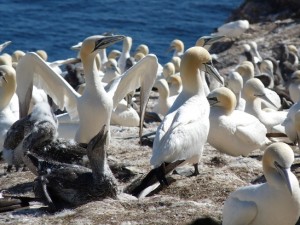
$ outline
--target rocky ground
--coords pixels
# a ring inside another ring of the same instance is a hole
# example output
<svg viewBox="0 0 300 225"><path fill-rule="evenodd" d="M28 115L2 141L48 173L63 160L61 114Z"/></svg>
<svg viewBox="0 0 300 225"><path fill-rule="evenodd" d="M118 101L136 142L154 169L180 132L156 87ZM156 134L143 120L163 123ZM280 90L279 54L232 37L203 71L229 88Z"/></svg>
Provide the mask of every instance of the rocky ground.
<svg viewBox="0 0 300 225"><path fill-rule="evenodd" d="M200 175L193 177L171 174L172 183L168 187L153 195L139 200L123 194L119 199L108 199L88 203L79 207L52 214L39 209L27 209L6 213L0 213L0 224L121 224L125 225L134 224L189 224L196 220L208 216L221 221L223 203L230 193L239 187L248 185L262 175L261 157L263 152L258 151L254 152L248 157L233 157L222 154L208 144L206 144L200 167ZM272 56L274 47L281 43L300 46L300 24L297 19L285 18L284 19L261 22L253 24L247 32L237 39L224 41L227 45L227 49L223 52L218 47L218 62L216 66L224 77L239 61L239 57L244 49L240 46L248 40L253 40L257 42L259 51L263 57ZM112 139L108 154L110 160L123 166L116 173L119 182L120 192L128 185L151 169L149 163L149 159L151 155L151 148L147 146L140 146L138 138L138 128L132 128L112 126ZM32 183L35 177L32 173L28 171L5 173L5 164L2 159L0 163L0 190L5 190L10 193L32 196ZM159 123L148 123L143 134L155 131ZM299 161L299 150L295 148L295 159L294 173L299 173L298 165ZM150 111L157 98L157 93L152 93L147 110ZM193 169L186 166L186 170Z"/></svg>

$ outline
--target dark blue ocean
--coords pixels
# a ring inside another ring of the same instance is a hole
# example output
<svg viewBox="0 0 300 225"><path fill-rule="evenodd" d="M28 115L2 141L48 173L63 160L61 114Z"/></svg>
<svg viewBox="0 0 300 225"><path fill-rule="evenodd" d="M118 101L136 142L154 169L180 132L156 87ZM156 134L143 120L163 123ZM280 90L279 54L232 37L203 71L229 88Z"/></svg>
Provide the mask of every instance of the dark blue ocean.
<svg viewBox="0 0 300 225"><path fill-rule="evenodd" d="M47 51L49 61L67 58L76 56L76 53L69 48L90 35L101 34L105 32L111 32L131 36L133 40L132 52L140 44L145 44L149 46L150 52L158 56L160 63L165 63L171 58L171 54L166 51L171 41L176 38L181 39L185 44L186 49L192 46L200 36L207 35L214 31L214 29L223 24L233 10L241 4L243 0L221 0L217 1L205 0L106 0L80 0L76 1L68 0L2 0L0 3L0 13L1 17L0 22L0 42L11 40L12 44L3 52L11 53L18 49L25 51L34 51L39 49L43 49ZM112 48L121 50L121 42Z"/></svg>

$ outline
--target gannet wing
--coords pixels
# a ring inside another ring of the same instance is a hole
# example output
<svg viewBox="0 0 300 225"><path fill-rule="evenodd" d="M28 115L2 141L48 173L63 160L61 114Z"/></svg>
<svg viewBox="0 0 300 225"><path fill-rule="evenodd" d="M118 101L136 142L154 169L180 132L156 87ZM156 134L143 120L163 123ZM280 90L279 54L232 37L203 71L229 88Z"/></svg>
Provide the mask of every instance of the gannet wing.
<svg viewBox="0 0 300 225"><path fill-rule="evenodd" d="M50 96L60 109L66 108L72 119L78 118L77 105L77 100L80 96L69 84L64 78L55 72L44 60L39 57L36 53L30 52L21 58L16 69L17 79L17 88L16 92L19 98L20 110L20 118L28 114L29 104L32 94L32 90L33 84L42 89Z"/></svg>
<svg viewBox="0 0 300 225"><path fill-rule="evenodd" d="M149 54L146 56L132 67L125 72L124 74L116 78L108 84L105 88L108 93L112 96L113 100L113 108L115 109L120 101L129 93L135 90L140 87L140 137L142 133L142 126L144 119L144 114L149 97L151 91L155 81L158 68L158 61L157 57L153 54Z"/></svg>
<svg viewBox="0 0 300 225"><path fill-rule="evenodd" d="M225 202L223 210L223 225L244 224L250 224L255 218L257 214L257 207L255 203L256 202L248 201L243 201L236 197L232 197L234 196L228 198Z"/></svg>

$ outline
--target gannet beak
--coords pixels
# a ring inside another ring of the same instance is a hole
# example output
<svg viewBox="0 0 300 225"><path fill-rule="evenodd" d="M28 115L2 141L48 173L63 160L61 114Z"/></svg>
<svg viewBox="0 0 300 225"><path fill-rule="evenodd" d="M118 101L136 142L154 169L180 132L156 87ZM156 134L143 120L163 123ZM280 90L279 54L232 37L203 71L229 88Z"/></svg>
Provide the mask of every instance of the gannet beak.
<svg viewBox="0 0 300 225"><path fill-rule="evenodd" d="M226 36L221 35L223 36L220 35L220 36L215 35L217 36L207 36L203 37L204 39L204 44L203 46L207 45L211 45L217 41L225 37Z"/></svg>
<svg viewBox="0 0 300 225"><path fill-rule="evenodd" d="M292 196L292 189L289 177L290 168L284 168L281 166L276 162L274 164L276 168L280 174L284 179L289 190Z"/></svg>
<svg viewBox="0 0 300 225"><path fill-rule="evenodd" d="M224 84L223 79L217 70L212 64L211 62L209 63L205 63L204 66L204 72L208 73L208 74L213 76L213 78L214 76L216 80L223 85Z"/></svg>
<svg viewBox="0 0 300 225"><path fill-rule="evenodd" d="M265 94L258 94L254 96L261 98L263 100L264 100L272 105L276 108L278 108L278 106L276 106L276 104L271 101Z"/></svg>
<svg viewBox="0 0 300 225"><path fill-rule="evenodd" d="M71 49L74 50L80 50L82 43L83 42L79 42L75 45L71 46Z"/></svg>
<svg viewBox="0 0 300 225"><path fill-rule="evenodd" d="M217 98L215 97L210 97L208 96L207 98L210 105L211 106L213 106L219 102Z"/></svg>
<svg viewBox="0 0 300 225"><path fill-rule="evenodd" d="M11 41L6 41L8 42L4 42L4 43L0 45L0 52L10 44L13 42Z"/></svg>
<svg viewBox="0 0 300 225"><path fill-rule="evenodd" d="M99 49L103 49L108 47L114 44L115 43L120 41L124 39L126 37L123 35L114 35L112 36L103 36L95 42L95 47L93 51L93 52Z"/></svg>
<svg viewBox="0 0 300 225"><path fill-rule="evenodd" d="M0 71L0 77L7 83L8 83L5 77L5 74L4 73Z"/></svg>

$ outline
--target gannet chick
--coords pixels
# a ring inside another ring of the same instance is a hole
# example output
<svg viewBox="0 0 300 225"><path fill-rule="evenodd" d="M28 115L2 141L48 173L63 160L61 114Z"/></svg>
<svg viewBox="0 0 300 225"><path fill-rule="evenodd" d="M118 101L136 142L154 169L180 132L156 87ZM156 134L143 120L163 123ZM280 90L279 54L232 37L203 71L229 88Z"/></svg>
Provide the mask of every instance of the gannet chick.
<svg viewBox="0 0 300 225"><path fill-rule="evenodd" d="M101 130L88 144L87 153L92 170L82 166L80 166L62 163L48 162L28 152L25 156L29 168L34 168L39 175L35 182L35 195L44 199L47 204L49 205L51 210L57 210L68 207L72 207L84 204L91 201L101 200L107 197L116 198L118 193L117 182L110 169L107 162L106 155L107 148L106 141L108 134L108 132L104 125Z"/></svg>
<svg viewBox="0 0 300 225"><path fill-rule="evenodd" d="M300 99L300 70L298 70L294 72L291 77L291 81L288 87L289 94L291 98L291 100L295 103L297 103Z"/></svg>
<svg viewBox="0 0 300 225"><path fill-rule="evenodd" d="M208 136L208 143L209 143L218 150L224 153L234 156L246 156L254 150L260 149L264 149L266 145L271 142L266 137L267 129L257 118L247 113L241 111L235 110L236 104L236 99L234 93L229 89L225 87L220 87L211 92L207 97L208 100L211 106L209 118L210 120L210 128Z"/></svg>
<svg viewBox="0 0 300 225"><path fill-rule="evenodd" d="M152 166L158 170L163 170L165 163L171 163L180 160L185 160L195 166L195 174L199 173L197 166L202 154L204 143L206 142L209 129L209 105L203 90L203 82L201 79L199 72L199 68L216 77L222 83L220 76L211 63L211 57L207 50L201 47L192 47L185 52L181 63L180 72L182 80L183 89L172 106L157 130L153 146L152 156L150 162ZM157 177L161 184L162 183L166 184L165 178Z"/></svg>
<svg viewBox="0 0 300 225"><path fill-rule="evenodd" d="M212 35L216 35L229 37L233 38L238 37L246 31L250 26L248 20L236 20L238 21L234 21L227 23L223 24L223 25L217 28L218 32Z"/></svg>
<svg viewBox="0 0 300 225"><path fill-rule="evenodd" d="M0 53L9 45L11 44L11 41L7 41L3 43L0 45Z"/></svg>
<svg viewBox="0 0 300 225"><path fill-rule="evenodd" d="M0 152L2 152L4 140L7 132L10 127L18 118L11 109L10 104L15 93L17 87L16 80L16 73L13 67L7 65L4 65L0 66Z"/></svg>
<svg viewBox="0 0 300 225"><path fill-rule="evenodd" d="M177 97L177 96L170 97L170 93L168 84L166 80L164 79L158 79L154 85L158 90L159 95L158 100L158 101L153 107L153 112L154 112L163 116L165 116L173 104Z"/></svg>
<svg viewBox="0 0 300 225"><path fill-rule="evenodd" d="M102 82L107 83L108 83L117 77L120 76L121 72L117 65L117 61L114 59L108 59L108 60L105 65L106 70L102 79Z"/></svg>
<svg viewBox="0 0 300 225"><path fill-rule="evenodd" d="M25 152L33 148L41 147L55 140L58 136L57 130L58 122L49 105L47 102L38 102L34 107L32 113L25 117L17 121L11 126L7 132L5 140L3 146L4 148L3 153L3 157L8 165L8 171L11 170L13 164L18 168L23 162L23 156Z"/></svg>
<svg viewBox="0 0 300 225"><path fill-rule="evenodd" d="M184 43L180 40L178 39L174 39L170 44L169 51L174 51L173 53L173 57L175 56L179 57L183 57L182 56L184 52Z"/></svg>
<svg viewBox="0 0 300 225"><path fill-rule="evenodd" d="M268 133L285 133L283 124L282 123L285 119L287 115L287 112L283 111L266 110L262 110L262 100L263 100L270 103L270 104L274 104L273 103L266 95L264 86L260 80L256 78L251 78L253 79L248 80L244 86L243 91L244 89L246 103L245 112L246 112L256 117L266 126Z"/></svg>
<svg viewBox="0 0 300 225"><path fill-rule="evenodd" d="M243 88L243 80L241 76L238 72L232 71L228 76L226 80L226 87L228 88L235 94L237 102L236 107L235 109L237 110L244 111L245 109L246 101L241 96L241 92Z"/></svg>
<svg viewBox="0 0 300 225"><path fill-rule="evenodd" d="M300 215L300 194L299 183L295 175L289 170L294 160L294 154L292 149L286 144L278 142L272 144L266 148L262 161L263 167L263 171L267 181L266 183L243 187L230 194L223 207L223 225L236 225L240 224L265 225L295 225Z"/></svg>

